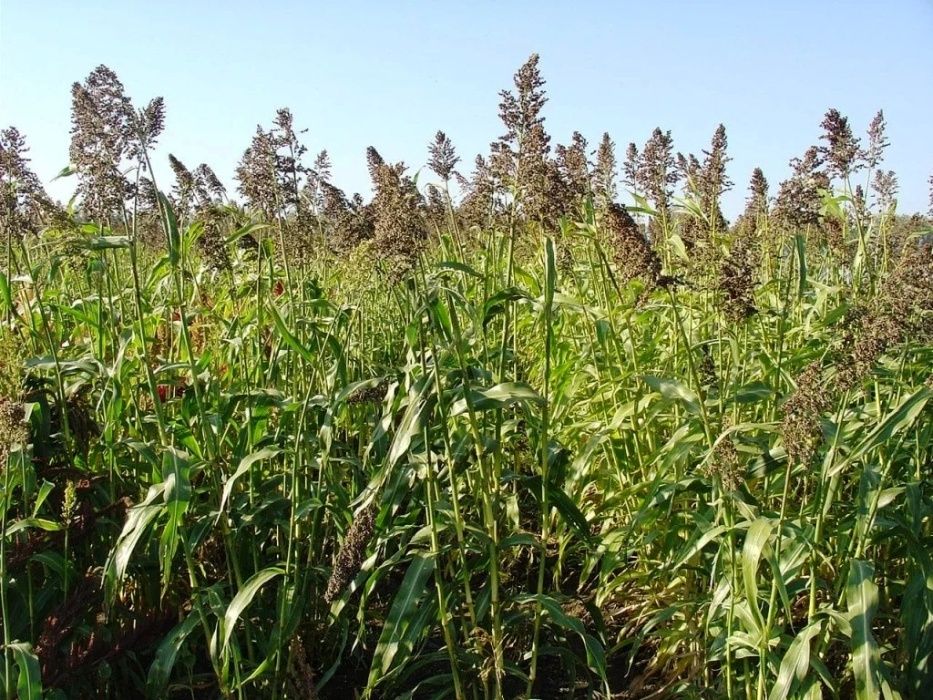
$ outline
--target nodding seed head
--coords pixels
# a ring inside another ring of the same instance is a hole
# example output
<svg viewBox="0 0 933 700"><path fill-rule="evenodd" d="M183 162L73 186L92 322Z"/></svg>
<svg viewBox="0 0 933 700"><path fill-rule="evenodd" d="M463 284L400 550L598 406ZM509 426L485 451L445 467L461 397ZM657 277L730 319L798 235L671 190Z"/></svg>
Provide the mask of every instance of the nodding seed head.
<svg viewBox="0 0 933 700"><path fill-rule="evenodd" d="M357 514L347 533L345 540L338 553L334 567L323 597L324 602L328 605L340 595L349 583L359 572L367 548L375 529L375 518L377 511L375 504L370 504Z"/></svg>

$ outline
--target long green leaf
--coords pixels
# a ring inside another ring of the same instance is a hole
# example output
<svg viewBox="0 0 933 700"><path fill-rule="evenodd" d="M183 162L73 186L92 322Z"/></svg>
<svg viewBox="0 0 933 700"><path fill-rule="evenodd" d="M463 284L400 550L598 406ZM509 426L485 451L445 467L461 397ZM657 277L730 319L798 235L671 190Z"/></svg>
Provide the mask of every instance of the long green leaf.
<svg viewBox="0 0 933 700"><path fill-rule="evenodd" d="M403 658L408 656L412 649L410 645L413 635L409 633L409 627L415 623L420 602L426 593L426 584L434 569L435 562L434 557L416 554L412 559L401 585L394 599L374 653L367 687L372 690L389 671L400 652ZM420 633L421 629L416 629L412 632Z"/></svg>
<svg viewBox="0 0 933 700"><path fill-rule="evenodd" d="M875 700L880 696L881 678L879 649L872 632L872 622L878 607L878 586L873 582L874 568L870 563L862 560L853 560L850 565L846 588L847 604L852 627L851 648L852 671L856 686L856 700Z"/></svg>
<svg viewBox="0 0 933 700"><path fill-rule="evenodd" d="M807 626L794 638L782 659L777 678L768 697L768 700L784 700L789 697L799 682L803 681L809 668L810 646L811 639L819 633L822 628L822 622L816 622Z"/></svg>
<svg viewBox="0 0 933 700"><path fill-rule="evenodd" d="M185 640L195 628L199 621L198 615L192 612L165 636L156 651L154 660L148 673L146 687L148 698L165 698L165 689L167 685L179 651Z"/></svg>
<svg viewBox="0 0 933 700"><path fill-rule="evenodd" d="M34 652L30 644L22 642L9 643L8 649L12 652L18 670L17 691L18 700L41 700L43 695L40 670L38 658Z"/></svg>
<svg viewBox="0 0 933 700"><path fill-rule="evenodd" d="M760 559L774 527L774 522L766 518L759 518L750 526L744 542L742 556L742 568L745 593L752 611L760 626L762 626L761 614L758 605L758 594L757 573Z"/></svg>
<svg viewBox="0 0 933 700"><path fill-rule="evenodd" d="M280 567L267 567L250 577L232 599L225 612L222 623L221 646L222 650L226 651L231 636L240 617L264 584L277 576L284 574L285 570Z"/></svg>
<svg viewBox="0 0 933 700"><path fill-rule="evenodd" d="M166 487L165 481L150 487L143 502L131 509L117 542L109 557L105 570L105 577L109 595L113 596L116 592L116 585L123 580L133 552L155 518L159 516L164 510L163 504L155 502L164 494Z"/></svg>
<svg viewBox="0 0 933 700"><path fill-rule="evenodd" d="M252 466L258 462L274 457L282 453L281 449L277 447L267 447L259 450L248 455L241 460L236 470L227 480L224 485L221 498L218 517L219 518L223 512L237 480L252 468Z"/></svg>

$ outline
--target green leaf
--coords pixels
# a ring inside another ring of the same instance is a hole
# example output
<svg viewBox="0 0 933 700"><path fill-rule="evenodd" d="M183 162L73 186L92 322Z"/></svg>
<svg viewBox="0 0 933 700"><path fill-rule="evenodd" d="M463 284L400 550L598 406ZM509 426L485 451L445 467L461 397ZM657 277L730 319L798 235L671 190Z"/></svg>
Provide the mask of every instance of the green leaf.
<svg viewBox="0 0 933 700"><path fill-rule="evenodd" d="M486 389L470 389L470 401L474 410L482 411L502 408L521 401L530 401L540 404L544 404L544 398L525 382L505 382ZM450 416L456 416L467 412L469 405L465 397L455 401L450 410Z"/></svg>
<svg viewBox="0 0 933 700"><path fill-rule="evenodd" d="M264 584L277 576L284 574L285 570L279 567L268 567L255 574L247 580L231 601L224 614L222 622L221 646L223 651L226 651L232 633L240 617Z"/></svg>
<svg viewBox="0 0 933 700"><path fill-rule="evenodd" d="M804 680L809 667L810 641L822 628L822 622L815 622L806 627L793 639L782 660L777 677L767 700L784 700L788 698L798 683Z"/></svg>
<svg viewBox="0 0 933 700"><path fill-rule="evenodd" d="M881 678L879 649L872 632L872 621L877 610L879 599L877 586L872 580L874 572L873 566L868 562L860 560L853 560L850 565L846 588L846 598L852 628L851 645L852 672L855 680L857 700L874 700L880 696Z"/></svg>
<svg viewBox="0 0 933 700"><path fill-rule="evenodd" d="M109 595L113 596L116 592L116 584L123 580L133 552L155 518L163 512L163 504L155 502L165 493L166 484L162 482L150 487L143 502L130 509L126 522L114 548L108 558L105 568L105 579Z"/></svg>
<svg viewBox="0 0 933 700"><path fill-rule="evenodd" d="M743 547L742 558L743 580L747 599L753 613L760 626L764 626L758 604L757 572L760 559L774 527L774 522L766 518L759 518L750 525Z"/></svg>
<svg viewBox="0 0 933 700"><path fill-rule="evenodd" d="M483 275L470 266L458 261L442 261L437 264L437 269L447 269L459 271L478 279L484 279Z"/></svg>
<svg viewBox="0 0 933 700"><path fill-rule="evenodd" d="M927 402L933 394L933 390L925 386L921 386L918 390L904 398L898 406L893 410L867 435L861 440L849 454L828 472L828 476L832 477L839 473L846 467L864 456L873 449L883 444L888 444L893 436L912 425L923 410Z"/></svg>
<svg viewBox="0 0 933 700"><path fill-rule="evenodd" d="M680 381L668 379L664 379L651 375L646 375L642 378L651 388L660 393L665 398L669 400L676 400L682 402L690 413L696 415L700 414L700 408L699 399L696 394Z"/></svg>
<svg viewBox="0 0 933 700"><path fill-rule="evenodd" d="M173 448L169 448L163 453L162 476L165 486L165 505L167 520L160 539L160 562L162 570L162 595L164 596L168 590L173 572L172 563L180 541L179 530L183 525L185 513L187 512L191 496L191 487L189 479L190 465L186 454Z"/></svg>
<svg viewBox="0 0 933 700"><path fill-rule="evenodd" d="M226 504L229 499L236 481L252 467L257 462L274 457L282 453L281 449L277 447L267 447L259 450L248 455L241 460L237 468L224 484L219 510L218 519L223 512Z"/></svg>
<svg viewBox="0 0 933 700"><path fill-rule="evenodd" d="M421 381L409 396L409 404L395 433L388 454L387 463L390 470L408 450L414 437L420 433L427 418L433 395L430 384L426 381Z"/></svg>
<svg viewBox="0 0 933 700"><path fill-rule="evenodd" d="M270 302L267 306L273 318L274 324L279 334L288 346L307 362L314 365L316 358L300 341L288 328L275 306Z"/></svg>
<svg viewBox="0 0 933 700"><path fill-rule="evenodd" d="M527 292L516 287L510 287L498 292L486 300L484 306L482 324L485 329L494 317L504 311L508 303L522 299L531 299Z"/></svg>
<svg viewBox="0 0 933 700"><path fill-rule="evenodd" d="M14 642L9 644L7 648L13 653L14 660L19 671L17 683L17 696L19 700L41 700L43 692L38 658L34 652L30 644L22 642Z"/></svg>
<svg viewBox="0 0 933 700"><path fill-rule="evenodd" d="M159 190L158 197L166 224L167 231L169 258L173 265L177 263L180 259L180 237L177 222L171 203L163 193Z"/></svg>
<svg viewBox="0 0 933 700"><path fill-rule="evenodd" d="M601 643L594 637L586 632L585 626L579 619L571 617L565 613L559 602L550 596L543 594L519 596L519 602L538 602L550 618L558 625L579 635L586 651L588 666L599 675L602 680L606 681L606 667L605 652Z"/></svg>
<svg viewBox="0 0 933 700"><path fill-rule="evenodd" d="M2 272L0 272L0 299L3 303L2 311L5 313L9 310L13 308L12 291L10 283L6 275Z"/></svg>
<svg viewBox="0 0 933 700"><path fill-rule="evenodd" d="M412 559L401 585L394 599L374 653L367 687L372 690L390 670L400 651L404 660L411 652L414 640L422 632L421 628L428 622L417 615L420 601L426 593L426 584L434 569L434 557L416 554Z"/></svg>
<svg viewBox="0 0 933 700"><path fill-rule="evenodd" d="M270 227L270 224L258 223L251 223L242 227L227 237L226 241L228 244L232 244L245 236L254 232Z"/></svg>
<svg viewBox="0 0 933 700"><path fill-rule="evenodd" d="M807 271L806 248L806 237L802 234L797 234L795 237L796 250L799 272L798 296L803 298L807 285Z"/></svg>
<svg viewBox="0 0 933 700"><path fill-rule="evenodd" d="M6 537L9 538L18 532L25 530L34 528L49 532L59 531L63 529L63 524L48 519L32 517L21 519L15 522L6 529Z"/></svg>
<svg viewBox="0 0 933 700"><path fill-rule="evenodd" d="M164 637L155 653L155 657L148 674L146 686L147 696L151 698L165 698L165 690L175 663L178 652L185 640L195 628L199 621L199 616L193 612L177 625Z"/></svg>
<svg viewBox="0 0 933 700"><path fill-rule="evenodd" d="M84 246L91 250L124 249L129 248L130 244L130 240L128 236L95 236L85 241Z"/></svg>

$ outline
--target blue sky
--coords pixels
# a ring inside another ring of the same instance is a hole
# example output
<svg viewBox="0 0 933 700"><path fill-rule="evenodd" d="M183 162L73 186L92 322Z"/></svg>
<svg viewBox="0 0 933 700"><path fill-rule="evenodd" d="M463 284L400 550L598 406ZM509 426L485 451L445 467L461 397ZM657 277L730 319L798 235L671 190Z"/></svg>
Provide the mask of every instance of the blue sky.
<svg viewBox="0 0 933 700"><path fill-rule="evenodd" d="M734 190L726 195L724 209L730 217L740 211L751 169L762 166L775 194L778 182L789 174L787 162L817 140L823 112L832 105L847 115L861 134L878 108L884 109L892 142L885 165L899 173L901 211L926 210L933 153L933 1L897 0L890 2L586 2L293 2L87 0L0 0L0 126L15 124L29 139L35 171L48 180L67 163L71 84L102 62L117 72L137 106L158 94L166 97L167 125L157 159L157 173L168 186L166 155L171 151L191 167L207 161L231 187L233 169L258 123L269 126L278 107L291 107L311 155L325 146L333 156L335 182L346 190L369 192L364 150L374 144L388 160L405 160L414 170L424 165L427 144L439 127L451 136L468 170L473 158L503 131L497 117L498 90L511 86L511 75L533 50L539 53L550 99L544 115L554 142L566 142L575 128L595 145L604 130L612 133L620 158L629 140L641 145L656 125L672 131L677 151L700 153L720 121L727 126ZM50 190L66 198L73 184L58 181Z"/></svg>

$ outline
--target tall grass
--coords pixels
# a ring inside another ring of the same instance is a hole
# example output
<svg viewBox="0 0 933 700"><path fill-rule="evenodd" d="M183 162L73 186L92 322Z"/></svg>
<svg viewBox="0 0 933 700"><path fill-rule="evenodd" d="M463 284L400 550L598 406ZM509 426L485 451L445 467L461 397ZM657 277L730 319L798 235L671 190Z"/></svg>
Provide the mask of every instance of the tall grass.
<svg viewBox="0 0 933 700"><path fill-rule="evenodd" d="M820 226L755 228L760 254L743 258L740 229L718 230L714 201L640 202L666 275L627 274L616 231L591 199L550 229L511 215L488 227L463 228L448 198L443 224L400 275L365 242L349 255L319 254L287 265L285 231L298 223L225 208L218 223L176 218L175 203L162 194L154 209L164 243L143 246L140 211L123 222L58 222L37 235L9 237L3 287L3 461L0 533L5 697L45 697L412 697L920 697L930 685L933 611L929 466L933 457L929 323L933 261L920 236L904 236L885 257L867 254L887 226L881 216L850 226L839 200L825 194L825 212L836 207L855 258L839 255ZM706 222L710 238L688 250L682 237L692 221ZM708 260L731 260L732 282L719 282ZM204 253L219 227L226 267Z"/></svg>

